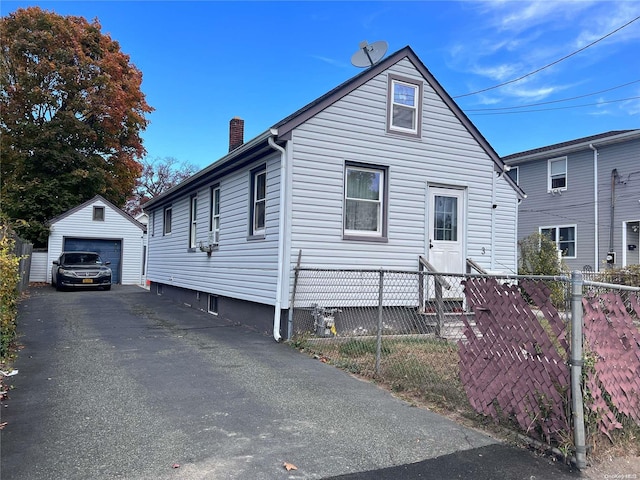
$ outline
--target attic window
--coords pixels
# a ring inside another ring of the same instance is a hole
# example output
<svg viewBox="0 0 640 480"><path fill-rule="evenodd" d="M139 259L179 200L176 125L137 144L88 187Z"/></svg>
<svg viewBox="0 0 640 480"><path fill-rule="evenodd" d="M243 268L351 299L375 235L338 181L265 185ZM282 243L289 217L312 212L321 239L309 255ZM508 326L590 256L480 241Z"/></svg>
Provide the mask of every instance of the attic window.
<svg viewBox="0 0 640 480"><path fill-rule="evenodd" d="M105 210L104 206L94 206L93 209L93 221L104 221L105 217Z"/></svg>
<svg viewBox="0 0 640 480"><path fill-rule="evenodd" d="M400 133L412 136L421 136L421 109L422 85L403 78L391 76L389 77L388 108L388 122L387 131L395 133Z"/></svg>

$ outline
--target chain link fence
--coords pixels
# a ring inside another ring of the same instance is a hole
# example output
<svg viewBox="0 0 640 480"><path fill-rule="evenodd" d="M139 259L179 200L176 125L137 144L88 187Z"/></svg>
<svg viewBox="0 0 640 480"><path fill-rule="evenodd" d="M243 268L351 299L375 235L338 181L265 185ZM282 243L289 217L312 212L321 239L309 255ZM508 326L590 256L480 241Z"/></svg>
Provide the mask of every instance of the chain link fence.
<svg viewBox="0 0 640 480"><path fill-rule="evenodd" d="M593 452L597 439L603 435L614 441L617 433L640 426L640 336L638 332L640 313L638 288L583 280L582 275L547 277L502 276L475 274L448 275L431 272L344 269L340 270L297 268L289 330L292 343L320 359L356 374L376 379L396 391L450 411L480 414L558 449L567 456L576 455L578 466L583 466L587 443ZM584 356L582 349L582 327L584 331Z"/></svg>

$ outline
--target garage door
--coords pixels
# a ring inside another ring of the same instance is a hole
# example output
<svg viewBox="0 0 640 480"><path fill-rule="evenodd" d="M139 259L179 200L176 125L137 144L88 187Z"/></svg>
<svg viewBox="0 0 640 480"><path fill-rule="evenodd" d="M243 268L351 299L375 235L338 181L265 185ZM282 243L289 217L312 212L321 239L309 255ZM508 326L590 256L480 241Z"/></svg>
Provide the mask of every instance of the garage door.
<svg viewBox="0 0 640 480"><path fill-rule="evenodd" d="M120 283L121 267L121 260L122 240L116 240L92 239L74 238L66 238L64 241L64 251L90 251L99 253L103 260L111 262L110 268L112 269L112 283Z"/></svg>

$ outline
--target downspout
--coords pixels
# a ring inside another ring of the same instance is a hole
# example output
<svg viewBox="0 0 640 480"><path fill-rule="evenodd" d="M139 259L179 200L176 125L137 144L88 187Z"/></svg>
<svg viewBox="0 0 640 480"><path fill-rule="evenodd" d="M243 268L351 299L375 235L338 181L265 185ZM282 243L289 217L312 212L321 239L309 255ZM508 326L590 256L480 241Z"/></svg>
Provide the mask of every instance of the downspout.
<svg viewBox="0 0 640 480"><path fill-rule="evenodd" d="M278 134L277 129L270 129L271 136L268 137L268 143L271 147L280 152L280 179L279 202L279 221L278 244L277 276L276 289L276 294L274 310L273 329L273 337L278 343L281 339L280 331L281 317L281 311L282 281L284 265L285 217L286 172L286 150L282 147L275 143L274 138Z"/></svg>
<svg viewBox="0 0 640 480"><path fill-rule="evenodd" d="M611 188L610 211L610 221L609 244L609 252L614 252L614 224L615 202L615 190L616 180L618 176L617 169L613 169L611 173Z"/></svg>
<svg viewBox="0 0 640 480"><path fill-rule="evenodd" d="M598 151L593 144L589 144L590 149L593 150L594 180L594 223L595 227L594 236L594 268L595 272L599 272L599 210L598 183Z"/></svg>

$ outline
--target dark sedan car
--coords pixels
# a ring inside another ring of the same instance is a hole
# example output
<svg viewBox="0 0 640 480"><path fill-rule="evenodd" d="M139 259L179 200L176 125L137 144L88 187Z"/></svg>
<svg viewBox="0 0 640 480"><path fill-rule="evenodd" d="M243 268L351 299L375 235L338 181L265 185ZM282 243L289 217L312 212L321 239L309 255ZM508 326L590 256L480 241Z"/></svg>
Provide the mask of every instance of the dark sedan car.
<svg viewBox="0 0 640 480"><path fill-rule="evenodd" d="M108 266L110 262L104 262L97 252L63 252L57 261L53 261L51 280L54 287L59 290L66 288L75 288L102 287L108 291L111 287L112 271Z"/></svg>

